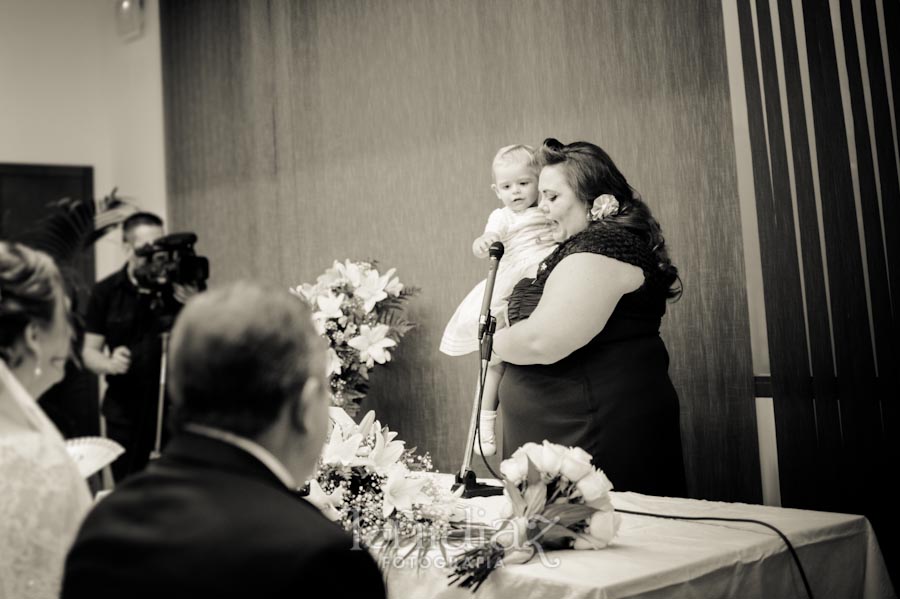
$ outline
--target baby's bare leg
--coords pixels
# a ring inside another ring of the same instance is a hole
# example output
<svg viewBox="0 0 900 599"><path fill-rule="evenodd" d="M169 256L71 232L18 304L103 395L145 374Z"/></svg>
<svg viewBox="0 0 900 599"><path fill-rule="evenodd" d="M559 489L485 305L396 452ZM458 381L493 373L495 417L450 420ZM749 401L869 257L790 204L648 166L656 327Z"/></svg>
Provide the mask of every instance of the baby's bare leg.
<svg viewBox="0 0 900 599"><path fill-rule="evenodd" d="M495 411L499 405L498 391L499 385L505 370L505 363L501 362L500 363L489 365L483 391L481 410Z"/></svg>
<svg viewBox="0 0 900 599"><path fill-rule="evenodd" d="M498 389L505 367L505 363L499 363L488 367L484 385L479 423L479 436L476 440L475 447L476 452L481 453L486 456L491 456L495 454L497 449L495 432L496 410L499 402Z"/></svg>

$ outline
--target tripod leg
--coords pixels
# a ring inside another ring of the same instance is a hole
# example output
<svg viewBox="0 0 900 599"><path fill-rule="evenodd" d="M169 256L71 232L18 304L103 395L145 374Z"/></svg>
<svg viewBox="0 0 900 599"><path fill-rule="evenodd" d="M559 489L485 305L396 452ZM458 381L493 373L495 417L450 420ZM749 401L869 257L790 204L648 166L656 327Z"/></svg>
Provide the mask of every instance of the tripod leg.
<svg viewBox="0 0 900 599"><path fill-rule="evenodd" d="M150 459L158 459L161 455L161 441L165 395L167 355L169 333L164 331L161 335L162 351L161 358L157 408L156 425L154 447L150 455Z"/></svg>

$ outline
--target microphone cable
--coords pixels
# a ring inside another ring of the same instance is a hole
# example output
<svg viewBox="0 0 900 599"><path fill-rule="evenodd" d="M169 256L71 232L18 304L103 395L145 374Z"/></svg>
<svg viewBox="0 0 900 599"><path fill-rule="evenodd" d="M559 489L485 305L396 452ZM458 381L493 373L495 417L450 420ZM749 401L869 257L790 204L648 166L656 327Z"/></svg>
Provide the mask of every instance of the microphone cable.
<svg viewBox="0 0 900 599"><path fill-rule="evenodd" d="M751 519L716 517L698 517L667 515L642 512L620 509L614 509L619 513L666 519L692 521L717 521L747 523L762 525L772 530L781 537L788 549L799 572L807 594L808 599L814 599L813 594L806 575L795 549L785 534L780 531L777 527L762 521Z"/></svg>
<svg viewBox="0 0 900 599"><path fill-rule="evenodd" d="M480 414L484 390L484 386L487 376L487 370L479 355L479 387L478 410L478 416L475 429L475 436L478 443L479 451L482 461L487 469L494 478L502 482L502 478L495 472L485 458L480 435Z"/></svg>

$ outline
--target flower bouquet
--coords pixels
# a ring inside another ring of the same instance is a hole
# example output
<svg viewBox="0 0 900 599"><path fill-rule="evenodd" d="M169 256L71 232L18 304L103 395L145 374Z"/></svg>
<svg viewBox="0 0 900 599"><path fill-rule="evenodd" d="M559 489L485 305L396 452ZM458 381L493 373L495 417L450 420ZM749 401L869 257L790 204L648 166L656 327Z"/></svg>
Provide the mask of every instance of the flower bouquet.
<svg viewBox="0 0 900 599"><path fill-rule="evenodd" d="M416 325L403 318L403 311L407 300L418 293L418 288L404 286L395 275L396 268L381 274L376 268L376 262L335 261L331 267L318 277L315 284L302 284L290 290L306 301L313 311L313 320L318 333L328 340L328 370L333 404L344 408L354 416L360 401L367 395L369 384L369 373L375 364L384 364L391 359L391 349L397 346L401 338Z"/></svg>
<svg viewBox="0 0 900 599"><path fill-rule="evenodd" d="M343 420L336 420L321 456L315 479L311 481L308 499L328 517L353 534L355 542L373 549L379 549L382 560L393 560L400 546L414 540L413 550L418 548L422 555L432 546L437 545L444 551L442 543L457 516L456 497L436 484L435 479L426 473L434 471L430 456L416 454L415 449L406 449L404 442L396 439L397 434L378 422L373 411L369 411L358 425L345 415Z"/></svg>
<svg viewBox="0 0 900 599"><path fill-rule="evenodd" d="M592 465L590 455L581 448L569 448L544 441L542 445L529 442L500 464L508 503L501 526L486 543L462 554L455 561L450 583L477 590L492 571L500 565L527 562L538 553L552 549L600 549L607 546L615 536L620 524L620 516L614 512L608 492L614 487L606 476Z"/></svg>

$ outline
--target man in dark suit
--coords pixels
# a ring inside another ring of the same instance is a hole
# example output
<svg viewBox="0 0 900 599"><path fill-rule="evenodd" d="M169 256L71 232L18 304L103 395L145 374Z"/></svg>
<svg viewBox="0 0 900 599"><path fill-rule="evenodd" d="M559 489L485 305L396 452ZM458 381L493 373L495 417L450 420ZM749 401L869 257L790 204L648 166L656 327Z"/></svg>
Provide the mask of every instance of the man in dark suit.
<svg viewBox="0 0 900 599"><path fill-rule="evenodd" d="M102 499L85 521L67 558L62 597L302 597L332 591L339 596L384 597L385 591L379 568L367 551L355 546L351 537L297 494L297 490L312 474L329 426L324 344L315 334L306 305L285 291L249 283L239 283L198 295L188 303L177 320L171 336L169 389L173 400L176 433L161 459Z"/></svg>

